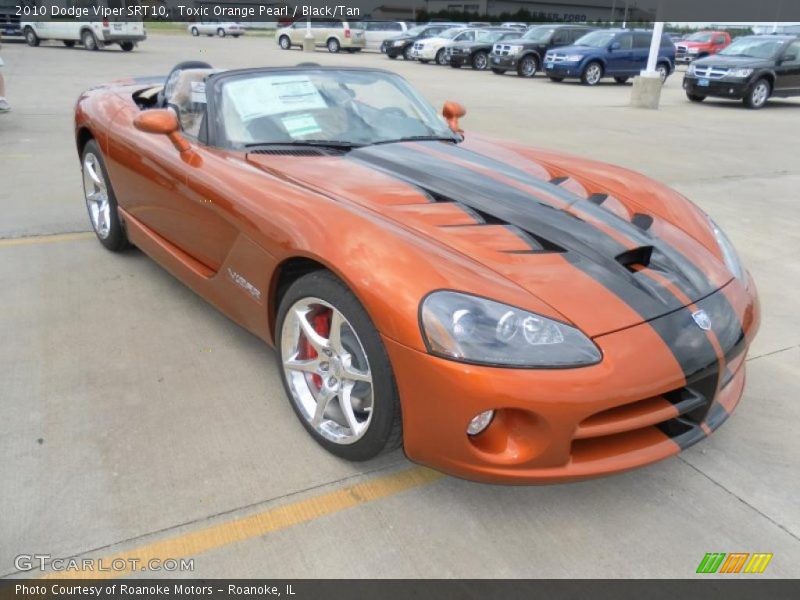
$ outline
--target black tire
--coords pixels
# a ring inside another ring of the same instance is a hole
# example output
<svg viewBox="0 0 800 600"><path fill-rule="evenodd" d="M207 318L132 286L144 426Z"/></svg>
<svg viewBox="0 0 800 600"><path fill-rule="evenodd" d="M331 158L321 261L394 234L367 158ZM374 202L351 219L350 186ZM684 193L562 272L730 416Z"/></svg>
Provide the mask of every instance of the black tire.
<svg viewBox="0 0 800 600"><path fill-rule="evenodd" d="M562 77L552 76L548 76L551 81L556 82L561 82L565 79Z"/></svg>
<svg viewBox="0 0 800 600"><path fill-rule="evenodd" d="M234 38L238 38L239 36L239 34L232 34L233 39Z"/></svg>
<svg viewBox="0 0 800 600"><path fill-rule="evenodd" d="M436 53L435 57L435 61L437 65L442 66L446 65L448 62L446 56L446 52L444 48L442 48Z"/></svg>
<svg viewBox="0 0 800 600"><path fill-rule="evenodd" d="M75 41L71 40L63 40L63 44L67 47L69 48L73 48L75 45Z"/></svg>
<svg viewBox="0 0 800 600"><path fill-rule="evenodd" d="M462 65L460 64L454 64L453 62L449 62L449 66L452 68L456 69L460 69Z"/></svg>
<svg viewBox="0 0 800 600"><path fill-rule="evenodd" d="M199 31L196 27L192 27L191 30L191 35L196 37L199 36Z"/></svg>
<svg viewBox="0 0 800 600"><path fill-rule="evenodd" d="M282 35L279 39L279 43L280 47L284 50L290 50L291 48L291 41L289 37L285 35Z"/></svg>
<svg viewBox="0 0 800 600"><path fill-rule="evenodd" d="M697 103L702 102L706 99L706 96L694 94L687 92L687 97L690 101L695 102Z"/></svg>
<svg viewBox="0 0 800 600"><path fill-rule="evenodd" d="M218 28L216 32L217 36L221 38L223 38L227 36L226 31L222 28Z"/></svg>
<svg viewBox="0 0 800 600"><path fill-rule="evenodd" d="M340 52L341 48L340 42L336 38L332 37L327 40L326 44L327 50L328 48L329 53L336 53Z"/></svg>
<svg viewBox="0 0 800 600"><path fill-rule="evenodd" d="M99 50L99 45L96 38L94 34L91 30L85 29L81 34L81 41L85 49L91 51L95 51Z"/></svg>
<svg viewBox="0 0 800 600"><path fill-rule="evenodd" d="M125 52L129 52L133 50L135 46L134 42L128 41L124 41L119 44L121 49Z"/></svg>
<svg viewBox="0 0 800 600"><path fill-rule="evenodd" d="M422 64L428 64L430 61L426 59L419 59L418 62L420 62Z"/></svg>
<svg viewBox="0 0 800 600"><path fill-rule="evenodd" d="M602 64L597 61L590 61L584 68L580 77L581 81L584 85L591 86L597 85L603 77L603 71ZM599 72L599 76L595 74Z"/></svg>
<svg viewBox="0 0 800 600"><path fill-rule="evenodd" d="M621 76L619 77L614 77L614 80L616 83L621 85L626 84L629 79L629 77L625 76Z"/></svg>
<svg viewBox="0 0 800 600"><path fill-rule="evenodd" d="M526 55L518 62L517 71L518 76L528 78L534 77L540 66L538 58L534 55Z"/></svg>
<svg viewBox="0 0 800 600"><path fill-rule="evenodd" d="M390 59L393 60L397 59L397 55L389 54L387 52L386 56Z"/></svg>
<svg viewBox="0 0 800 600"><path fill-rule="evenodd" d="M113 252L118 252L123 250L128 244L127 237L118 214L118 205L103 157L99 147L95 140L90 140L85 146L81 155L81 159L82 171L88 154L93 154L100 166L106 185L110 210L110 222L109 233L107 237L102 238L96 230L98 241L107 249ZM90 216L90 223L94 226Z"/></svg>
<svg viewBox="0 0 800 600"><path fill-rule="evenodd" d="M364 461L399 447L402 442L402 427L400 402L395 380L389 359L379 334L368 314L356 297L343 282L327 270L319 270L304 276L293 283L286 291L281 300L278 312L275 338L278 360L282 360L282 329L289 309L298 301L309 297L318 298L335 307L347 320L358 337L366 354L372 376L373 396L372 417L368 428L361 438L350 444L338 444L321 436L304 417L293 398L284 370L279 362L281 378L289 402L304 427L319 444L334 455L353 461Z"/></svg>
<svg viewBox="0 0 800 600"><path fill-rule="evenodd" d="M489 57L487 52L483 51L479 51L474 54L472 58L472 68L479 71L487 70L489 67Z"/></svg>
<svg viewBox="0 0 800 600"><path fill-rule="evenodd" d="M413 55L412 57L413 46L414 45L410 44L404 49L403 54L403 56L404 60L408 60L409 61L414 60Z"/></svg>
<svg viewBox="0 0 800 600"><path fill-rule="evenodd" d="M493 68L490 70L496 75L503 75L505 74L505 70L501 69Z"/></svg>
<svg viewBox="0 0 800 600"><path fill-rule="evenodd" d="M759 109L766 105L772 91L772 86L768 79L761 77L763 78L758 79L748 91L743 100L744 105L748 108L755 110Z"/></svg>
<svg viewBox="0 0 800 600"><path fill-rule="evenodd" d="M33 29L30 27L26 27L24 33L25 39L28 46L34 47L39 46L40 40Z"/></svg>

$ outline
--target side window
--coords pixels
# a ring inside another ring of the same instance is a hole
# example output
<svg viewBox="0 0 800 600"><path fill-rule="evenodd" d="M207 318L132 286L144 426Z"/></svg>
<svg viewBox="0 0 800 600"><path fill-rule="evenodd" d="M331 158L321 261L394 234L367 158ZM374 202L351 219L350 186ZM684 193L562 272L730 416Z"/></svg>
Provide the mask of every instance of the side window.
<svg viewBox="0 0 800 600"><path fill-rule="evenodd" d="M620 49L631 49L633 46L633 36L630 34L620 34L615 41L620 44Z"/></svg>
<svg viewBox="0 0 800 600"><path fill-rule="evenodd" d="M569 41L567 34L564 30L557 30L553 35L550 43L554 45L566 45Z"/></svg>
<svg viewBox="0 0 800 600"><path fill-rule="evenodd" d="M786 61L782 64L787 65L800 65L800 40L791 43L785 51L784 56L789 57L794 54L794 59Z"/></svg>
<svg viewBox="0 0 800 600"><path fill-rule="evenodd" d="M342 22L340 21L335 21L333 22L329 22L327 25L328 28L337 29L342 29L344 26Z"/></svg>
<svg viewBox="0 0 800 600"><path fill-rule="evenodd" d="M725 36L721 35L719 35L715 37L715 39L714 43L717 44L721 44L725 43L726 39Z"/></svg>
<svg viewBox="0 0 800 600"><path fill-rule="evenodd" d="M639 49L644 48L649 48L652 37L652 34L636 33L634 36L634 47Z"/></svg>
<svg viewBox="0 0 800 600"><path fill-rule="evenodd" d="M455 41L474 41L475 37L475 32L473 31L468 31L461 34L455 38Z"/></svg>

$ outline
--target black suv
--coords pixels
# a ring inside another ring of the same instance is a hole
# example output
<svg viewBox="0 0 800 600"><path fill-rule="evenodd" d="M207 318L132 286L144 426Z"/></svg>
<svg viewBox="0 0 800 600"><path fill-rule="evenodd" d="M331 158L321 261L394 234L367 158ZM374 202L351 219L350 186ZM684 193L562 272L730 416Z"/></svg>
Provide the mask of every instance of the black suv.
<svg viewBox="0 0 800 600"><path fill-rule="evenodd" d="M689 67L683 81L683 87L690 101L701 102L708 96L741 99L747 107L755 109L763 107L771 96L781 97L800 96L800 37L793 35L760 35L739 38L717 54L694 61Z"/></svg>
<svg viewBox="0 0 800 600"><path fill-rule="evenodd" d="M516 39L508 39L494 45L490 58L490 67L495 74L502 74L509 70L516 70L518 75L524 77L533 77L541 67L543 59L548 49L558 47L571 45L579 38L595 29L590 27L575 25L545 25L533 27Z"/></svg>
<svg viewBox="0 0 800 600"><path fill-rule="evenodd" d="M518 39L521 32L503 28L481 29L475 33L475 40L454 43L447 46L446 51L450 66L454 68L459 68L465 65L471 65L474 70L485 70L489 68L489 55L495 43L509 39Z"/></svg>
<svg viewBox="0 0 800 600"><path fill-rule="evenodd" d="M389 38L383 41L380 48L381 52L386 54L391 59L395 59L401 55L406 60L413 60L410 54L414 42L418 40L427 38L434 37L444 30L454 27L463 26L462 24L452 23L433 23L431 24L415 26L399 36Z"/></svg>

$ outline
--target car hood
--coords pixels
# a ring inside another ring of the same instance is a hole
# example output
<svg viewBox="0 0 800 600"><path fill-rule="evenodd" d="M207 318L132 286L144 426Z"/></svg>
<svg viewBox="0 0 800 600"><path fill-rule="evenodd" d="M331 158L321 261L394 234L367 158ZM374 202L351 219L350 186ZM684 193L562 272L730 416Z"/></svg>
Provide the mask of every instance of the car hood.
<svg viewBox="0 0 800 600"><path fill-rule="evenodd" d="M676 47L677 45L688 47L686 48L695 47L706 46L711 45L710 42L686 41L675 42Z"/></svg>
<svg viewBox="0 0 800 600"><path fill-rule="evenodd" d="M359 148L341 155L312 158L248 154L248 160L271 173L337 200L355 203L468 257L501 274L558 311L592 337L652 320L708 296L732 278L717 257L676 223L623 198L597 183L607 172L608 165L586 162L587 168L582 170L578 158L574 176L548 162L535 161L505 146L483 140L470 147L439 142L394 143ZM617 185L634 198L650 196L659 184L631 174L632 179L618 178ZM692 221L699 211L683 199Z"/></svg>
<svg viewBox="0 0 800 600"><path fill-rule="evenodd" d="M709 66L731 68L755 68L774 65L774 59L767 59L738 56L728 56L716 54L698 60L694 62L695 66Z"/></svg>

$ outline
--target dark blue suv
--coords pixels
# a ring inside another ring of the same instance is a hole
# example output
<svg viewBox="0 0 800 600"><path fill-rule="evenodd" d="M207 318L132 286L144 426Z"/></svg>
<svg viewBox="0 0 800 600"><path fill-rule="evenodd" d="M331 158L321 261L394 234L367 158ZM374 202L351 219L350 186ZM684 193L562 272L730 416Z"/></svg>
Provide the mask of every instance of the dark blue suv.
<svg viewBox="0 0 800 600"><path fill-rule="evenodd" d="M609 29L591 32L578 39L574 45L551 50L545 55L544 68L547 76L554 81L561 81L567 78L578 78L586 85L595 85L604 77L612 77L619 83L625 83L628 78L637 74L646 67L653 31L637 30ZM675 59L675 47L668 35L662 35L657 65L663 81L674 71Z"/></svg>

